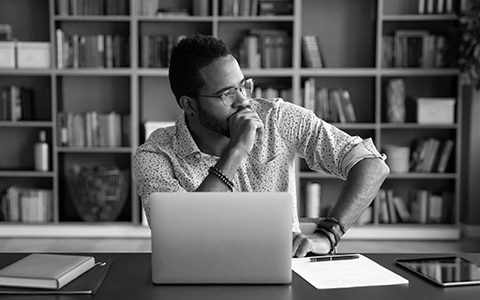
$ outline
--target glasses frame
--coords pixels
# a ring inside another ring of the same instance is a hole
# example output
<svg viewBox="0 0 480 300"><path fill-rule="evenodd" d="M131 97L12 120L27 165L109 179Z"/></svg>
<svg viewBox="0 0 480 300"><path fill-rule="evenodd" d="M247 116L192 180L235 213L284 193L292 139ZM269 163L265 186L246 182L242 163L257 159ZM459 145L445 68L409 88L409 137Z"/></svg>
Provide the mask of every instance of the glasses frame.
<svg viewBox="0 0 480 300"><path fill-rule="evenodd" d="M246 97L250 97L252 95L254 88L254 79L250 78L245 78L240 84L238 88L232 87L227 89L219 95L212 95L198 94L195 96L201 97L216 98L220 98L222 102L225 106L229 106L233 104L236 98L237 92L239 90L241 94ZM247 84L250 84L251 86L248 91L246 88Z"/></svg>

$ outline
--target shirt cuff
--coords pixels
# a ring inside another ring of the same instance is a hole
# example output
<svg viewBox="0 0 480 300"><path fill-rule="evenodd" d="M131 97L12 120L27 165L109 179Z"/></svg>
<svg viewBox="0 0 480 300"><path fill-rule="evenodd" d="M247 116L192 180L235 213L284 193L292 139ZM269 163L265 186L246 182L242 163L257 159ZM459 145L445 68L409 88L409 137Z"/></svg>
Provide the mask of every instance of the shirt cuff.
<svg viewBox="0 0 480 300"><path fill-rule="evenodd" d="M343 161L342 168L342 173L344 174L344 178L348 178L347 177L352 167L360 161L366 158L378 158L384 161L386 160L386 154L380 154L373 143L372 139L368 138L359 143L348 152Z"/></svg>

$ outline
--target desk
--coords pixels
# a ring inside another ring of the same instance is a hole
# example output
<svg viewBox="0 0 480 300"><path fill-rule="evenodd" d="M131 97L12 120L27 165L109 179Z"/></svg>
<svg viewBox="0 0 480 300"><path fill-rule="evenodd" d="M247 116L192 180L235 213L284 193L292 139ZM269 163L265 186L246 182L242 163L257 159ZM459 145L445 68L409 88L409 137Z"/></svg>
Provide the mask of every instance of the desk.
<svg viewBox="0 0 480 300"><path fill-rule="evenodd" d="M365 255L409 280L409 286L385 286L329 290L317 290L294 273L292 285L152 285L151 278L150 253L86 253L95 257L97 261L113 258L114 260L110 270L101 288L94 297L82 295L74 296L70 295L54 296L8 296L2 295L0 299L21 299L38 300L51 299L62 300L85 299L116 299L140 300L157 299L161 300L180 299L213 300L217 299L252 300L258 299L265 300L288 300L331 299L335 300L350 299L379 299L398 300L433 299L437 300L446 299L458 300L467 299L480 299L480 285L475 286L444 288L438 287L395 265L394 259L426 256L426 254L365 254ZM0 268L26 255L25 253L0 253ZM464 253L459 255L480 264L480 253Z"/></svg>

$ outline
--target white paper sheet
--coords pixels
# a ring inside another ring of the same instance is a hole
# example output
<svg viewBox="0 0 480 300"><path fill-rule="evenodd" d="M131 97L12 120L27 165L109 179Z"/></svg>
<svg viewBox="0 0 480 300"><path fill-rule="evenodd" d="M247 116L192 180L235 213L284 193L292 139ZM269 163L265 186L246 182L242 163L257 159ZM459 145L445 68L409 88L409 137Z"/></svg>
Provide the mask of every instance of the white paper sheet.
<svg viewBox="0 0 480 300"><path fill-rule="evenodd" d="M408 284L408 280L404 278L366 257L360 254L358 259L332 261L310 262L310 258L292 258L292 270L316 288L321 289L349 288L356 287L390 285Z"/></svg>

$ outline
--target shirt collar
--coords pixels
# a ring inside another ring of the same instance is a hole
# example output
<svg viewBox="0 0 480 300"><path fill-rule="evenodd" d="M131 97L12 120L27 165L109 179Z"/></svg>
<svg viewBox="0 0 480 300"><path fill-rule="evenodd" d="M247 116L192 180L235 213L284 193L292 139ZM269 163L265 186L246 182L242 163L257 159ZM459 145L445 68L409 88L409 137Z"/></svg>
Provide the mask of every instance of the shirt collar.
<svg viewBox="0 0 480 300"><path fill-rule="evenodd" d="M185 113L183 113L176 119L176 133L174 141L174 147L175 151L180 157L184 157L191 154L200 153L200 151L190 132L186 123Z"/></svg>

